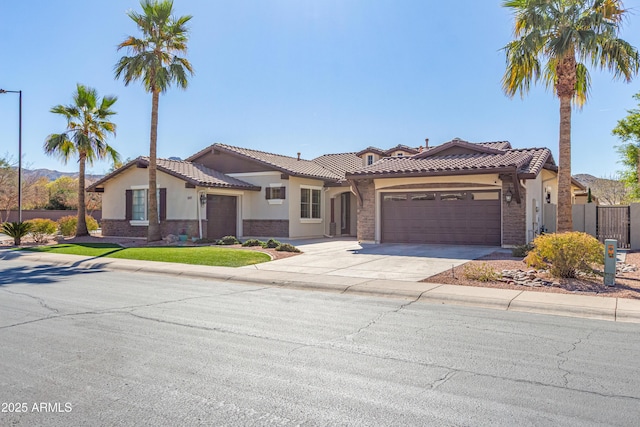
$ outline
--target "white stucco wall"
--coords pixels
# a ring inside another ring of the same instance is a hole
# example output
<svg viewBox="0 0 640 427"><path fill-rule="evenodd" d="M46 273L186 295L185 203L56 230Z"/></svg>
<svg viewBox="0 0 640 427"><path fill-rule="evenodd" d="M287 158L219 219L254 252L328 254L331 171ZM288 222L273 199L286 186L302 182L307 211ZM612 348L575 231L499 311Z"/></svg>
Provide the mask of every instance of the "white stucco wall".
<svg viewBox="0 0 640 427"><path fill-rule="evenodd" d="M148 186L148 169L133 166L105 183L102 201L103 206L102 215L103 219L125 219L126 191L134 186ZM193 220L197 219L197 207L199 203L196 189L186 189L184 181L162 172L158 170L157 175L158 188L167 188L167 219L184 219Z"/></svg>

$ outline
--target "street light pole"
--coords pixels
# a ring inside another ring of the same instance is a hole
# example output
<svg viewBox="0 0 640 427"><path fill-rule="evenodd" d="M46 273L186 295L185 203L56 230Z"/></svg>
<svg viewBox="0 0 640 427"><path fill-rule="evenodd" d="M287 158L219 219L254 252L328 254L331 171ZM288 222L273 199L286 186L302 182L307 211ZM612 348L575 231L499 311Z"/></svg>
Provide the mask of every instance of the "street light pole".
<svg viewBox="0 0 640 427"><path fill-rule="evenodd" d="M9 93L19 93L19 134L18 157L18 221L22 223L22 91L20 90L16 91L0 89L0 94Z"/></svg>

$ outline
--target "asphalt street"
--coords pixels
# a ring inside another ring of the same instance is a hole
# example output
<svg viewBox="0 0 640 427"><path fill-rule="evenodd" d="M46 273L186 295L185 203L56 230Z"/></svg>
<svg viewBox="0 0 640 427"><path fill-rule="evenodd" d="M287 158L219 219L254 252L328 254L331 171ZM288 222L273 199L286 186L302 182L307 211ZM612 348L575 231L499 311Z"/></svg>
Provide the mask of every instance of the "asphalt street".
<svg viewBox="0 0 640 427"><path fill-rule="evenodd" d="M0 270L0 425L48 426L103 425L577 425L638 425L640 414L640 325L432 304L405 299L367 297L147 274L95 270L2 260Z"/></svg>

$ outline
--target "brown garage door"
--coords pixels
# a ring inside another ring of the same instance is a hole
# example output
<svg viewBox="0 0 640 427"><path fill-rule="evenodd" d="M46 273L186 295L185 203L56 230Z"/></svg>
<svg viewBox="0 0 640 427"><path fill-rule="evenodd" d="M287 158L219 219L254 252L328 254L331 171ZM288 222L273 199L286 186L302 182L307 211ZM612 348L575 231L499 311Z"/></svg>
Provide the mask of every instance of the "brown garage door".
<svg viewBox="0 0 640 427"><path fill-rule="evenodd" d="M211 239L215 239L230 235L236 237L237 209L237 197L233 196L209 195L207 197L207 237Z"/></svg>
<svg viewBox="0 0 640 427"><path fill-rule="evenodd" d="M500 191L458 191L387 193L382 193L382 242L415 243L470 244L481 245L501 245L501 224Z"/></svg>

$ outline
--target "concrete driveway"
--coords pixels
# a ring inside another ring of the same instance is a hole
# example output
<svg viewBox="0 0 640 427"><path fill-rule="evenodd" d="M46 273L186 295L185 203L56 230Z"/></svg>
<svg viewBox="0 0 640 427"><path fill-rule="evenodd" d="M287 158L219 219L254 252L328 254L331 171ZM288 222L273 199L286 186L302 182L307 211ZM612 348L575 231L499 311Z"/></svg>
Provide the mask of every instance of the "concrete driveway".
<svg viewBox="0 0 640 427"><path fill-rule="evenodd" d="M286 240L304 251L302 255L242 268L275 271L373 279L384 279L410 281L415 282L488 254L502 249L494 246L472 246L408 244L360 244L354 239L311 239L309 240Z"/></svg>

